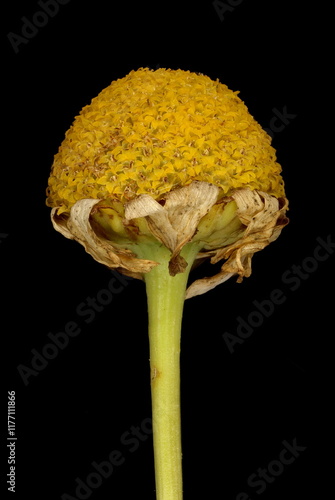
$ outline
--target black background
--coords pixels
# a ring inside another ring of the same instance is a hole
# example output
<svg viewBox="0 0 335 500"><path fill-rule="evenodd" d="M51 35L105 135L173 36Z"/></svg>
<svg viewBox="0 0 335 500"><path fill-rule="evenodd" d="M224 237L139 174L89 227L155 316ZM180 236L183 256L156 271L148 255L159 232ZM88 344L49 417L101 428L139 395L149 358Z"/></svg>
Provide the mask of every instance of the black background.
<svg viewBox="0 0 335 500"><path fill-rule="evenodd" d="M283 170L290 207L290 222L279 239L253 258L253 275L239 284L232 280L204 295L185 302L181 357L184 499L189 500L196 494L205 498L235 500L243 490L253 499L281 499L324 498L327 491L328 435L326 424L330 400L327 357L333 333L331 266L335 256L330 253L321 263L312 258L320 239L335 238L331 215L332 193L332 139L326 140L329 105L325 53L327 49L325 19L332 15L325 8L300 2L258 0L235 2L222 21L211 1L125 2L120 5L113 2L71 0L30 39L15 52L6 35L10 32L21 34L24 16L30 20L41 8L36 1L7 3L4 31L3 86L3 159L1 171L1 298L2 362L4 386L1 426L2 447L6 449L6 391L16 390L16 491L10 498L61 499L64 492L75 497L75 478L85 479L93 471L92 462L106 460L113 449L120 450L126 459L88 498L97 499L155 498L151 434L133 451L119 440L123 434L151 418L146 300L143 282L131 280L88 325L76 312L78 305L108 286L110 271L98 264L77 244L54 232L45 202L45 189L53 157L76 113L111 82L140 67L183 69L204 73L238 91L252 114L265 128L270 126L275 109L295 116L272 138ZM47 334L61 332L69 321L76 321L82 331L25 385L17 369L18 365L31 366L31 348L41 352L49 340ZM222 336L226 331L236 335L238 316L247 321L256 301L268 300L273 289L279 289L286 298L231 354ZM250 475L279 457L284 441L307 448L260 494L246 483ZM293 276L292 266L313 266L294 285L282 276ZM202 276L210 272L209 264L194 272ZM0 487L6 492L5 473Z"/></svg>

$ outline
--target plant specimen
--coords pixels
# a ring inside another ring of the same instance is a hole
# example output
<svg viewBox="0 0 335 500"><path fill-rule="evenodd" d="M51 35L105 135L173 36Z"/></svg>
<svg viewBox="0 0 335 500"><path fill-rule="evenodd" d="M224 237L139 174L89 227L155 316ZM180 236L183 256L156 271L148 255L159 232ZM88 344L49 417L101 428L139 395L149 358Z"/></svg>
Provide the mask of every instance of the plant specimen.
<svg viewBox="0 0 335 500"><path fill-rule="evenodd" d="M204 75L182 70L141 68L114 82L81 110L68 131L54 159L47 190L47 206L52 207L51 216L54 228L68 238L77 240L99 263L145 282L148 305L153 432L157 500L182 500L182 468L180 410L180 337L184 300L204 293L234 276L240 281L251 274L251 257L277 238L288 221L286 214L288 207L281 172L270 137L250 114L237 93ZM191 267L207 259L213 264L223 262L218 274L188 284Z"/></svg>

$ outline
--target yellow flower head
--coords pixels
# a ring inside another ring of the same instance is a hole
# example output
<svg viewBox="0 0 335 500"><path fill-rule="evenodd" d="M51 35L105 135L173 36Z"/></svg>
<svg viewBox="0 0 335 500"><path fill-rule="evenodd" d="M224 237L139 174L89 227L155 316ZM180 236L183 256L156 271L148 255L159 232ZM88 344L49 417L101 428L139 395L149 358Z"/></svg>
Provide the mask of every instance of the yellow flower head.
<svg viewBox="0 0 335 500"><path fill-rule="evenodd" d="M58 214L69 211L76 201L87 198L118 200L124 203L142 194L148 194L157 199L174 188L187 185L194 181L203 181L221 187L221 196L227 196L234 190L241 187L265 192L278 198L285 196L280 164L276 162L276 155L269 136L254 119L241 99L225 85L204 75L182 70L159 69L154 71L147 68L141 68L114 82L82 109L69 130L55 157L48 185L47 196L47 206L58 207Z"/></svg>

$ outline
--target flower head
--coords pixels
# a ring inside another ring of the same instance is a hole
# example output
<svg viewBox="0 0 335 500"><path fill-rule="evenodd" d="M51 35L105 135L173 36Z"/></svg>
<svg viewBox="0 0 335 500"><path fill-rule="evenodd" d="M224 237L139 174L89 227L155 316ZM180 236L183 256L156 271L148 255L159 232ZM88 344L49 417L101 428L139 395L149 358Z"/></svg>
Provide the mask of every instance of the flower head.
<svg viewBox="0 0 335 500"><path fill-rule="evenodd" d="M140 279L158 263L149 257L150 244L164 245L171 253L169 271L172 276L185 270L187 265L182 255L183 248L189 244L196 245L198 259L210 258L212 263L226 259L220 273L214 277L201 280L192 285L187 296L203 293L236 273L240 280L251 273L251 256L276 238L288 220L285 216L287 205L281 171L270 137L250 114L246 106L234 91L202 74L179 70L141 68L114 82L83 108L68 131L55 157L47 189L47 205L53 207L52 220L55 228L67 237L78 240L97 261Z"/></svg>
<svg viewBox="0 0 335 500"><path fill-rule="evenodd" d="M284 196L283 182L280 175L281 169L269 136L249 113L247 108L237 94L225 85L204 75L181 70L159 69L155 71L142 68L112 83L86 106L75 119L56 155L49 181L47 204L52 207L58 207L58 214L68 211L75 202L83 198L116 199L126 202L142 194L148 194L157 199L174 188L184 186L194 181L208 182L221 188L221 196L229 195L233 190L241 187L260 190L279 197Z"/></svg>

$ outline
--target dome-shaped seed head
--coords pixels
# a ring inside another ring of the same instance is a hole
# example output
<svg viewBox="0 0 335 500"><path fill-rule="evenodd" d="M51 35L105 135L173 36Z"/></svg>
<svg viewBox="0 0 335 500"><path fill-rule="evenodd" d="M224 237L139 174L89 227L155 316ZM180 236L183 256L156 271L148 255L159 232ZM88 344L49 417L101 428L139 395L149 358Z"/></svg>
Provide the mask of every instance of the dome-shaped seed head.
<svg viewBox="0 0 335 500"><path fill-rule="evenodd" d="M58 214L69 211L76 201L87 198L120 200L123 204L141 194L148 194L157 199L175 188L185 186L196 180L211 183L221 188L221 195L226 196L238 188L242 187L265 192L278 198L285 196L281 171L270 137L250 114L246 106L237 94L225 85L204 75L182 70L140 68L113 82L86 106L81 111L68 131L55 157L47 188L47 206L58 207Z"/></svg>

